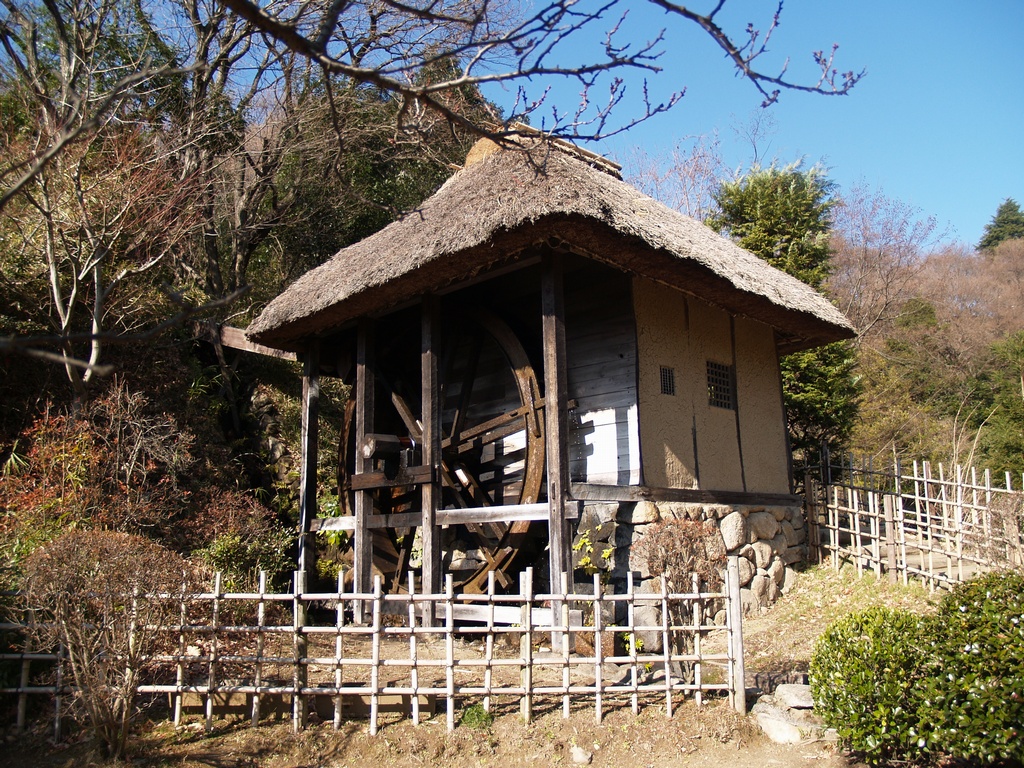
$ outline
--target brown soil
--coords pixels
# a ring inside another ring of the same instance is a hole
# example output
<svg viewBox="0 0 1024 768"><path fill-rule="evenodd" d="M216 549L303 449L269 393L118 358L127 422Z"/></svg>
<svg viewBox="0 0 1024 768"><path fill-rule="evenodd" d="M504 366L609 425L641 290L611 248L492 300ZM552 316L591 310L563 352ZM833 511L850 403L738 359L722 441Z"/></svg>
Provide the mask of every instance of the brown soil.
<svg viewBox="0 0 1024 768"><path fill-rule="evenodd" d="M524 725L514 701L499 705L493 723L482 728L461 724L448 734L443 710L414 727L408 719L385 721L376 736L369 735L366 720L347 721L337 733L324 723L294 735L288 722L252 728L241 724L219 723L212 734L204 734L199 722L177 730L164 720L143 726L132 741L130 758L133 765L232 768L348 768L436 766L523 768L573 765L571 750L575 745L591 753L593 766L733 766L751 768L813 766L837 768L851 764L832 744L817 742L791 746L775 745L764 737L751 719L733 713L724 700L713 700L699 708L689 700L677 707L671 720L666 717L663 704L651 703L635 717L627 706L607 707L602 724L596 724L592 707L581 705L565 720L557 703L535 714L534 722ZM820 568L802 574L795 587L767 614L744 621L748 683L765 688L784 680L798 679L807 669L814 642L830 621L846 612L879 603L927 611L933 601L928 593ZM83 736L55 747L46 741L44 723L37 734L8 738L0 750L0 766L19 768L64 768L105 765L93 756Z"/></svg>
<svg viewBox="0 0 1024 768"><path fill-rule="evenodd" d="M650 706L635 717L628 707L606 713L601 725L595 724L592 710L575 711L567 721L558 710L546 712L526 726L512 707L498 715L490 727L478 728L461 725L447 734L443 712L414 727L407 719L387 724L374 736L369 735L366 721L347 722L338 733L325 726L315 726L300 734L293 734L289 724L250 727L222 724L210 736L189 728L177 731L167 724L155 725L133 741L132 765L231 768L276 768L392 766L402 768L417 766L499 766L507 768L572 765L571 747L578 746L591 753L593 766L735 766L743 768L814 766L838 768L849 765L832 746L819 742L787 747L770 743L749 720L733 713L724 702L712 702L699 709L689 700L669 720L662 709ZM39 738L24 738L9 744L0 757L0 764L17 768L64 768L105 765L93 757L87 744L80 742L54 749Z"/></svg>

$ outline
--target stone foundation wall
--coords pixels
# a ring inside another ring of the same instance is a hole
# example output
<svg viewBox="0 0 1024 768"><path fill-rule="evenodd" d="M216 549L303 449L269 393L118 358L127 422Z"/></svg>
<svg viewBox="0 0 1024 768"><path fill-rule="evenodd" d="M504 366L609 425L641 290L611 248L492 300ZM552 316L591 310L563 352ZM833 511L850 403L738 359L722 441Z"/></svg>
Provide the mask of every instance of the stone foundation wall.
<svg viewBox="0 0 1024 768"><path fill-rule="evenodd" d="M728 555L739 555L740 575L744 613L763 611L792 585L795 577L793 565L806 559L806 526L802 508L798 505L734 505L641 501L637 502L586 502L573 541L573 565L581 587L586 580L586 573L603 573L611 589L624 590L628 572L634 572L634 584L638 591L655 590L654 576L631 550L653 524L668 520L702 520L716 522Z"/></svg>

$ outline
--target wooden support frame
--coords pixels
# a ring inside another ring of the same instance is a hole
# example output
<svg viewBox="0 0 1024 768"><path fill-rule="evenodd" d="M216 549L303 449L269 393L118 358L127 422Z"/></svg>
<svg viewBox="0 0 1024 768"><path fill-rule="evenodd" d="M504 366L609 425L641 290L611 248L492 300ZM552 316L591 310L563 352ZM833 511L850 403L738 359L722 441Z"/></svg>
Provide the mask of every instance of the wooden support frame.
<svg viewBox="0 0 1024 768"><path fill-rule="evenodd" d="M319 397L320 393L319 362L320 352L319 341L313 340L304 356L304 370L302 380L301 426L300 506L298 540L298 571L306 572L309 564L311 522L317 518L317 462L319 427Z"/></svg>
<svg viewBox="0 0 1024 768"><path fill-rule="evenodd" d="M357 335L355 396L356 400L356 446L363 445L367 435L374 432L375 381L374 370L375 323L368 319L361 319L359 325ZM368 489L355 490L354 573L354 588L357 593L369 592L372 558L372 543L368 521L373 512L372 492ZM355 472L357 476L372 470L372 459L365 456L362 451L355 451Z"/></svg>
<svg viewBox="0 0 1024 768"><path fill-rule="evenodd" d="M442 564L440 542L440 532L437 527L436 515L441 503L440 471L433 471L441 465L441 411L439 379L440 302L436 295L429 294L423 297L421 321L421 376L422 464L431 470L431 476L421 485L421 516L420 530L422 549L422 591L436 595L440 589ZM426 614L424 621L432 624L433 616Z"/></svg>
<svg viewBox="0 0 1024 768"><path fill-rule="evenodd" d="M563 263L562 254L548 249L542 256L542 323L545 400L547 483L548 504L550 508L549 527L549 566L550 584L557 585L559 576L571 566L569 528L565 513L566 499L569 488L568 467L568 395Z"/></svg>

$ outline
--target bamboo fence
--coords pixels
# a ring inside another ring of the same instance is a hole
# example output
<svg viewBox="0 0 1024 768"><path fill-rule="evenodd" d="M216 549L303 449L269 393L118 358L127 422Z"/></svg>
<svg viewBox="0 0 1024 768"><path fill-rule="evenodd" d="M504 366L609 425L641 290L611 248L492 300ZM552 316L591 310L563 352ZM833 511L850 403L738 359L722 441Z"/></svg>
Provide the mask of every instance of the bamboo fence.
<svg viewBox="0 0 1024 768"><path fill-rule="evenodd" d="M527 723L540 708L559 706L567 718L573 706L592 706L597 723L609 706L629 706L634 712L660 701L669 715L682 698L725 694L738 711L746 711L743 672L741 610L737 561L730 557L722 589L703 592L694 576L689 592L669 592L662 577L660 591L638 590L630 574L622 594L610 593L597 575L586 590L570 591L566 576L557 592L537 593L530 568L521 575L517 594L500 594L491 579L484 594L455 593L450 574L441 594L417 593L411 574L406 593L384 594L378 577L370 593L344 592L340 575L336 592L307 592L302 572L296 572L291 591L269 591L264 574L255 593L223 592L218 574L211 592L152 596L178 604L177 623L139 629L161 635L160 652L147 661L138 690L145 697L167 696L170 716L178 726L191 718L201 720L208 730L220 716L245 717L255 725L269 718L290 717L297 731L312 721L331 721L336 729L353 717L369 717L369 732L376 733L383 719L396 713L419 723L424 716L443 709L449 731L456 726L456 710L479 702L488 712L500 703L516 702ZM55 735L59 735L61 715L75 693L63 672L62 654L32 653L26 648L0 655L0 661L20 665L18 683L0 689L0 694L15 698L15 728L24 728L31 696L53 697ZM658 651L646 649L637 637L659 637ZM0 626L9 633L24 630L24 625L14 621Z"/></svg>
<svg viewBox="0 0 1024 768"><path fill-rule="evenodd" d="M936 469L928 462L914 462L908 472L898 465L890 470L849 463L832 466L818 477L809 472L806 479L809 531L813 558L819 562L830 561L838 568L845 562L854 564L859 574L868 571L907 583L913 577L933 588L948 588L982 571L1024 566L1024 478L1005 473L998 482L991 472L957 466L950 472L940 463Z"/></svg>

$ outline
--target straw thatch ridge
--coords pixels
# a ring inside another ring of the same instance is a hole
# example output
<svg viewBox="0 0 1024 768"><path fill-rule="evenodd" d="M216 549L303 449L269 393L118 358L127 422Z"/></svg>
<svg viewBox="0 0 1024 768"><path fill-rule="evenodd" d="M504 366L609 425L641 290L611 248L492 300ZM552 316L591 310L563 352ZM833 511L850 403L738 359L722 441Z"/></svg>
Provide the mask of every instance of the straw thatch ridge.
<svg viewBox="0 0 1024 768"><path fill-rule="evenodd" d="M665 283L718 305L731 312L765 322L778 330L781 351L790 351L853 336L849 322L828 300L805 284L780 271L696 221L661 204L627 184L578 159L542 147L531 151L499 151L456 173L419 208L375 234L343 250L303 276L271 302L247 330L248 337L262 344L285 349L301 349L304 338L323 335L356 319L465 280L509 262L535 255L538 244L561 242L574 251L638 275Z"/></svg>

